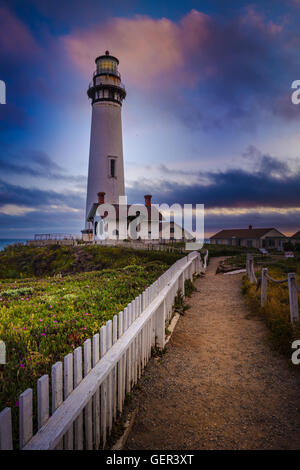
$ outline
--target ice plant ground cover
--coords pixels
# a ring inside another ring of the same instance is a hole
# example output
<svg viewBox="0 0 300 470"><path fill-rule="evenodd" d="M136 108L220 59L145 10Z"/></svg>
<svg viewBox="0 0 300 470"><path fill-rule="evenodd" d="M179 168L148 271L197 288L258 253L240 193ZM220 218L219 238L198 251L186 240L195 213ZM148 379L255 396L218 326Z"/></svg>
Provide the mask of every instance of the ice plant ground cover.
<svg viewBox="0 0 300 470"><path fill-rule="evenodd" d="M37 379L43 374L50 373L52 365L84 342L88 338L99 331L102 325L120 311L175 262L183 254L137 251L125 249L92 247L97 250L89 250L90 264L93 265L91 253L96 257L101 267L101 255L106 267L110 263L115 267L94 271L52 276L8 279L0 279L0 339L6 343L7 360L5 365L0 365L0 410L7 406L12 408L15 423L18 416L18 395L28 387L32 387L35 393ZM11 250L11 256L17 257L17 248ZM31 256L35 257L36 251L30 249ZM6 253L5 257L9 260L10 254ZM20 269L26 269L24 262ZM15 266L16 276L20 275ZM57 248L60 255L62 250ZM53 271L49 263L49 270ZM22 252L25 247L20 247Z"/></svg>

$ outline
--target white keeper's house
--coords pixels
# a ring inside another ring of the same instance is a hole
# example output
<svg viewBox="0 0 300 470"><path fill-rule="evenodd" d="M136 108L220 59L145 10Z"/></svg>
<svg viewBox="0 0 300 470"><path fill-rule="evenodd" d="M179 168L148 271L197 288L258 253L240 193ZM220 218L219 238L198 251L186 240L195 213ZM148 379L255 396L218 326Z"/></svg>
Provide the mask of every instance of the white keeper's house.
<svg viewBox="0 0 300 470"><path fill-rule="evenodd" d="M224 229L214 235L210 238L210 243L213 244L224 245L239 246L251 248L251 247L256 248L275 249L282 250L284 244L288 240L286 236L275 228L253 228L251 224L249 227L244 229Z"/></svg>

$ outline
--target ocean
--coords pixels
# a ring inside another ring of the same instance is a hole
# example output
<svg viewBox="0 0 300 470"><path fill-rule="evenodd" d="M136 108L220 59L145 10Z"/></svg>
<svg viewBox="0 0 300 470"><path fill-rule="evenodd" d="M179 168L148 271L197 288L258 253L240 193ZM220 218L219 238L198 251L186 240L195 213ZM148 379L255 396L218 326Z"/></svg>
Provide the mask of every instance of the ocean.
<svg viewBox="0 0 300 470"><path fill-rule="evenodd" d="M26 243L26 239L0 239L0 251L4 249L6 246L17 243L21 243L25 244Z"/></svg>

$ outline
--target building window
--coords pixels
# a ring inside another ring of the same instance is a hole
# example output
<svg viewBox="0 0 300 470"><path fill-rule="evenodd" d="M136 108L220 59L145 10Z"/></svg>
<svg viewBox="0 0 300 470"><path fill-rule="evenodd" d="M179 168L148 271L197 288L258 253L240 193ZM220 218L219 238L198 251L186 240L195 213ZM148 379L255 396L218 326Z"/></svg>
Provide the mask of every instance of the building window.
<svg viewBox="0 0 300 470"><path fill-rule="evenodd" d="M116 160L112 158L110 158L109 161L109 176L113 178L117 177L116 176Z"/></svg>
<svg viewBox="0 0 300 470"><path fill-rule="evenodd" d="M247 240L247 246L248 248L252 248L253 246L253 241L251 240Z"/></svg>

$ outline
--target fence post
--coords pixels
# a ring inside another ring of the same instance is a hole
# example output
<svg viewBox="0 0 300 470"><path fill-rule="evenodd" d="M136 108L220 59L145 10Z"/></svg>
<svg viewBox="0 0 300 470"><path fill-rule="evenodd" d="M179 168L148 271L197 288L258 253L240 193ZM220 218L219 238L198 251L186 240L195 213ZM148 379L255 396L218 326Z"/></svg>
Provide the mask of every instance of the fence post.
<svg viewBox="0 0 300 470"><path fill-rule="evenodd" d="M208 250L207 249L204 257L204 263L203 268L204 266L204 273L207 267L208 254L209 254Z"/></svg>
<svg viewBox="0 0 300 470"><path fill-rule="evenodd" d="M246 259L246 271L249 279L250 281L250 259L251 255L248 253L247 252Z"/></svg>
<svg viewBox="0 0 300 470"><path fill-rule="evenodd" d="M12 430L11 409L7 407L0 414L0 450L12 450L13 448L12 433Z"/></svg>
<svg viewBox="0 0 300 470"><path fill-rule="evenodd" d="M82 347L77 347L74 351L74 389L81 383L82 379ZM83 415L82 411L76 420L75 419L74 426L74 432L75 450L83 450Z"/></svg>
<svg viewBox="0 0 300 470"><path fill-rule="evenodd" d="M100 389L98 389L93 397L92 404L93 430L93 434L95 449L98 450L100 443ZM99 333L97 333L93 336L92 345L92 367L95 367L99 361L100 357L100 348Z"/></svg>
<svg viewBox="0 0 300 470"><path fill-rule="evenodd" d="M123 383L124 379L123 374L123 357L119 360L118 367L118 408L120 413L122 413L123 405ZM123 331L123 312L119 312L118 317L118 338L122 337Z"/></svg>
<svg viewBox="0 0 300 470"><path fill-rule="evenodd" d="M32 412L32 401L33 393L32 389L28 389L20 395L19 400L19 424L20 434L19 438L20 442L20 450L29 442L32 437L33 433Z"/></svg>
<svg viewBox="0 0 300 470"><path fill-rule="evenodd" d="M180 283L179 283L181 291L183 298L185 295L185 280L184 273L181 273L180 278Z"/></svg>
<svg viewBox="0 0 300 470"><path fill-rule="evenodd" d="M290 311L290 318L292 323L295 321L299 320L298 300L298 296L296 282L296 274L294 273L288 273L288 283L289 291Z"/></svg>
<svg viewBox="0 0 300 470"><path fill-rule="evenodd" d="M64 357L64 401L71 394L74 388L73 375L73 355L74 354L70 353ZM64 450L73 450L73 423L67 432L64 437Z"/></svg>
<svg viewBox="0 0 300 470"><path fill-rule="evenodd" d="M250 274L249 279L250 277L250 283L251 283L255 282L254 273L254 260L252 255L249 255L249 268Z"/></svg>
<svg viewBox="0 0 300 470"><path fill-rule="evenodd" d="M106 379L101 386L101 401L100 414L101 412L100 420L101 428L102 444L104 449L106 443L107 429L107 388L108 380ZM100 330L100 353L101 359L107 351L107 347L106 330L107 326L103 325Z"/></svg>
<svg viewBox="0 0 300 470"><path fill-rule="evenodd" d="M37 384L38 411L38 429L39 429L46 423L49 418L49 379L48 375L45 375L38 379Z"/></svg>
<svg viewBox="0 0 300 470"><path fill-rule="evenodd" d="M252 255L249 255L249 279L251 284L253 281L253 270L252 272L253 260Z"/></svg>
<svg viewBox="0 0 300 470"><path fill-rule="evenodd" d="M56 362L52 367L51 375L52 395L52 415L58 407L62 404L63 400L63 367L62 362ZM55 449L58 450L63 450L63 438L58 444Z"/></svg>
<svg viewBox="0 0 300 470"><path fill-rule="evenodd" d="M164 300L157 309L155 313L155 329L156 343L157 347L163 349L165 345L165 327L166 305L166 300Z"/></svg>
<svg viewBox="0 0 300 470"><path fill-rule="evenodd" d="M265 304L267 300L267 291L268 281L266 275L268 270L267 268L263 268L261 274L261 306L263 307Z"/></svg>

